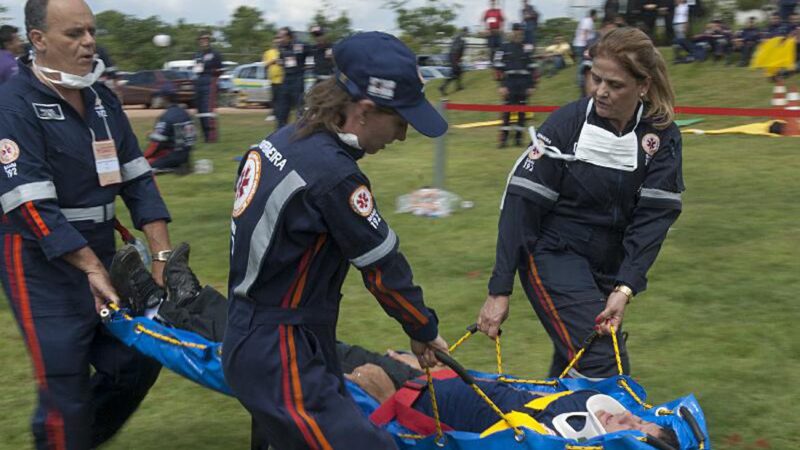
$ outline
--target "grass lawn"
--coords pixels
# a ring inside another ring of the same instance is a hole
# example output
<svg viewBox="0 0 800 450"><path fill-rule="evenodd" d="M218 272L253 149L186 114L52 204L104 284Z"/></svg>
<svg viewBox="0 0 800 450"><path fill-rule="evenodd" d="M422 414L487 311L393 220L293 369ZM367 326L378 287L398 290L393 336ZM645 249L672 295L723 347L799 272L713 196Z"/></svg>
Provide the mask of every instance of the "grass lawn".
<svg viewBox="0 0 800 450"><path fill-rule="evenodd" d="M793 418L800 416L796 389L791 387L800 369L800 347L795 326L800 314L800 303L794 298L800 287L797 251L800 247L800 161L800 138L684 135L684 174L687 188L683 214L672 230L650 275L650 289L633 301L626 318L633 373L648 390L650 403L654 404L693 392L707 414L714 446L721 449L800 448L800 434ZM453 130L447 136L447 188L476 205L445 219L429 219L393 213L396 197L431 183L434 143L413 132L405 141L361 162L373 183L378 207L401 238L401 247L414 268L416 280L425 290L427 302L439 311L442 336L453 341L472 323L483 301L493 261L498 205L508 170L522 149L495 150L496 129ZM232 184L237 164L231 159L262 138L273 126L263 121L263 111L221 117L221 144L199 145L194 157L212 159L215 170L211 175L161 176L158 181L175 220L170 227L173 242L187 241L192 244L192 263L201 280L221 289L226 285ZM141 408L107 449L197 449L248 448L249 419L237 402L197 386L165 371ZM0 450L31 448L27 422L34 403L32 368L6 302L1 302L0 313ZM772 87L759 75L740 68L717 67L708 64L671 67L680 105L767 107ZM386 316L362 285L359 274L353 270L345 285L339 332L340 339L379 351L408 346L397 324ZM548 368L551 345L518 287L503 339L505 371L519 375L542 376ZM563 104L576 98L573 69L542 80L532 102L538 104ZM497 94L488 72L467 73L465 89L450 98L458 102L497 103ZM478 336L454 354L465 366L490 371L494 368L493 345ZM698 127L711 129L765 119L709 118ZM450 112L451 124L493 119L495 115ZM144 137L153 120L139 118L132 123L138 135ZM438 94L436 81L427 89L432 97Z"/></svg>

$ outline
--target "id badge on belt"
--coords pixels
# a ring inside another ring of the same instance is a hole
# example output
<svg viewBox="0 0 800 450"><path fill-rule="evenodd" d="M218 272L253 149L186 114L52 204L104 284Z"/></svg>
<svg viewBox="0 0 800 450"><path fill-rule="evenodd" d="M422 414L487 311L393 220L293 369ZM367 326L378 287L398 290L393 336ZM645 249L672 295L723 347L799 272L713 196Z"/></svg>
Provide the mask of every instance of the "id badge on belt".
<svg viewBox="0 0 800 450"><path fill-rule="evenodd" d="M93 150L99 182L100 186L106 186L119 183L122 181L121 173L114 140L109 138L108 140L96 141L93 142Z"/></svg>

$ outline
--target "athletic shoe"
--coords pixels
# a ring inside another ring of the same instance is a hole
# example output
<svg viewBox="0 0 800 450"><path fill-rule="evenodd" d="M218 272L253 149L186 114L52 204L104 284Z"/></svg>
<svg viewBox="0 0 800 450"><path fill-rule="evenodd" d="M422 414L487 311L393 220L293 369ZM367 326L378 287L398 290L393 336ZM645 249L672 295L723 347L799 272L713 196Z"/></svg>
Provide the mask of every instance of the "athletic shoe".
<svg viewBox="0 0 800 450"><path fill-rule="evenodd" d="M113 259L110 270L110 276L112 283L120 298L122 308L130 308L132 315L141 315L147 309L158 306L165 297L164 289L158 286L145 266L136 248L132 245L126 245L116 253Z"/></svg>
<svg viewBox="0 0 800 450"><path fill-rule="evenodd" d="M182 306L188 301L194 299L199 294L201 287L197 278L189 266L190 245L186 243L182 243L175 248L167 259L164 268L164 277L167 294L166 301L177 306Z"/></svg>

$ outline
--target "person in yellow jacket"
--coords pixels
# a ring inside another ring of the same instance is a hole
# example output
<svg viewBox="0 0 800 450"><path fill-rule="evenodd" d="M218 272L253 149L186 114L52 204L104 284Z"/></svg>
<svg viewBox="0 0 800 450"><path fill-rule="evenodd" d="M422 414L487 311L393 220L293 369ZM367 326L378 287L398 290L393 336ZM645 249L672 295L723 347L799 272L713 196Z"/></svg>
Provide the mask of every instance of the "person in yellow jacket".
<svg viewBox="0 0 800 450"><path fill-rule="evenodd" d="M282 117L281 110L285 105L283 87L284 75L283 62L281 58L279 48L280 42L276 36L272 42L272 47L265 51L262 59L267 71L267 75L271 85L273 114L266 119L270 121L270 117ZM278 123L276 128L279 128L286 124Z"/></svg>

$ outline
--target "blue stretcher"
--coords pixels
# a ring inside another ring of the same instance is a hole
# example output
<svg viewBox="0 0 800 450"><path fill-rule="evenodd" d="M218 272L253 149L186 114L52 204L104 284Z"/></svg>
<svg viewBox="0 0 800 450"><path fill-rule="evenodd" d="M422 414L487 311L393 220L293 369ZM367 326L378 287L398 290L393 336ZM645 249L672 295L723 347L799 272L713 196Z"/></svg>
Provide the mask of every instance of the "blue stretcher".
<svg viewBox="0 0 800 450"><path fill-rule="evenodd" d="M156 360L169 369L203 386L227 395L233 395L224 379L221 363L221 343L212 342L194 333L169 327L144 317L133 317L121 310L110 313L105 322L110 331L127 345ZM393 435L400 448L406 450L436 450L440 449L479 450L517 449L522 450L647 450L663 448L646 441L646 436L638 431L615 432L580 442L555 436L541 434L522 427L523 437L510 428L484 437L476 433L456 431L447 431L440 439L436 436L416 436L396 422L390 422L385 428ZM628 376L616 376L597 382L582 379L560 378L547 380L552 384L545 386L514 382L515 378L505 374L505 380L518 388L552 393L570 390L593 389L613 397L633 413L645 420L672 428L677 434L681 450L711 449L705 417L695 397L691 395L658 405L647 405L645 389ZM368 417L380 404L356 384L346 381L346 386L359 407ZM499 375L472 371L468 371L472 376L498 380Z"/></svg>

